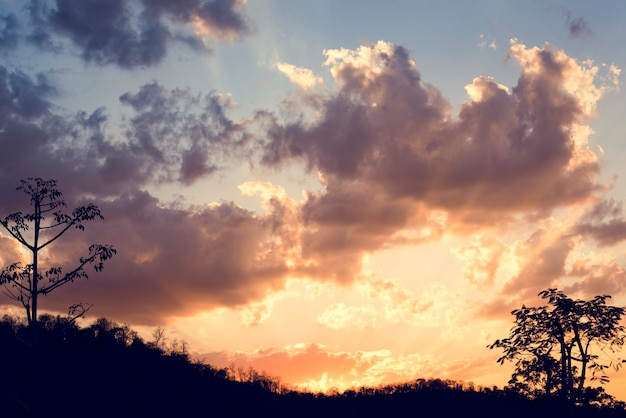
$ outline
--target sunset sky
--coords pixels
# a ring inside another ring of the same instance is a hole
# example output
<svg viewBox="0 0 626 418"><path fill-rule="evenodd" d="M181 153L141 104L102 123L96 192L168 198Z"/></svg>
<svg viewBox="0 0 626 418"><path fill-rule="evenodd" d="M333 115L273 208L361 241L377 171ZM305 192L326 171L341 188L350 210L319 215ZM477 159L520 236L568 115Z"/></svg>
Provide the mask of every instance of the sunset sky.
<svg viewBox="0 0 626 418"><path fill-rule="evenodd" d="M84 232L72 230L43 254L44 262L71 266L91 243L112 244L119 252L101 271L40 298L42 310L63 314L75 302L94 304L85 323L102 316L138 329L147 340L156 326L166 329L166 338L185 340L196 357L220 367L233 363L281 377L283 383L313 390L381 384L434 376L503 387L512 369L495 363L499 353L485 346L507 335L512 323L511 309L539 305L538 291L554 286L579 299L610 293L612 305L626 306L626 219L621 208L626 197L626 98L621 71L626 67L626 1L482 1L94 0L0 1L0 216L29 208L23 194L14 190L25 177L56 179L69 208L93 201L106 219L88 223ZM0 237L0 268L27 256L5 232ZM607 391L626 401L626 370L614 375ZM2 295L0 313L25 314Z"/></svg>

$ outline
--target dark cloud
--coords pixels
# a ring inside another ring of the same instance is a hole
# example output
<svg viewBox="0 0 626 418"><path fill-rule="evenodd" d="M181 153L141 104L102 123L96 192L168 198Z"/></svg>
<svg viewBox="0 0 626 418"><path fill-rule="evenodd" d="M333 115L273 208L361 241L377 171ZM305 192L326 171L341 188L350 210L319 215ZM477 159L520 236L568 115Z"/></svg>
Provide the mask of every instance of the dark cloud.
<svg viewBox="0 0 626 418"><path fill-rule="evenodd" d="M18 44L19 36L19 24L17 18L15 14L10 13L5 15L0 15L0 51L5 50L11 50L16 48Z"/></svg>
<svg viewBox="0 0 626 418"><path fill-rule="evenodd" d="M35 21L41 21L49 32L47 36L40 36L36 39L49 43L51 32L68 38L82 50L81 55L84 61L103 65L114 64L124 68L153 65L161 61L166 54L166 42L169 36L167 28L158 21L150 22L146 21L134 22L129 2L125 0L58 0L54 7L41 12L41 5L38 9Z"/></svg>
<svg viewBox="0 0 626 418"><path fill-rule="evenodd" d="M194 24L198 31L219 39L236 39L250 33L250 21L239 11L245 2L241 0L186 0L173 2L166 0L144 0L144 6L149 17L165 15L174 20L186 24Z"/></svg>
<svg viewBox="0 0 626 418"><path fill-rule="evenodd" d="M612 246L622 241L626 240L626 221L622 219L613 219L607 222L598 224L580 224L574 229L578 233L592 238L601 246Z"/></svg>
<svg viewBox="0 0 626 418"><path fill-rule="evenodd" d="M540 230L531 236L518 251L520 257L524 263L518 274L505 285L503 292L510 295L534 295L542 290L553 286L559 278L563 277L566 273L565 264L570 253L575 247L575 241L571 238L560 236L546 240L545 236L550 235L548 231Z"/></svg>
<svg viewBox="0 0 626 418"><path fill-rule="evenodd" d="M601 246L612 246L626 239L626 220L624 220L622 210L622 203L611 199L612 200L602 200L592 207L585 215L582 219L573 229L573 234L579 234L593 239Z"/></svg>
<svg viewBox="0 0 626 418"><path fill-rule="evenodd" d="M622 202L611 199L602 199L592 206L583 217L583 222L589 222L602 221L608 218L621 218L623 213L622 206Z"/></svg>
<svg viewBox="0 0 626 418"><path fill-rule="evenodd" d="M80 55L85 62L101 65L113 64L125 69L155 65L161 62L167 53L170 42L179 41L191 47L196 51L208 52L210 48L201 39L202 34L217 34L216 39L235 39L247 34L249 30L247 19L240 13L241 3L229 0L172 2L115 0L57 0L53 3L43 0L30 0L29 10L33 27L29 39L38 46L58 50L61 46L57 36L61 39L68 39L81 50ZM202 29L190 27L171 27L170 22L189 26L200 25Z"/></svg>
<svg viewBox="0 0 626 418"><path fill-rule="evenodd" d="M165 207L155 198L146 192L134 191L108 202L97 202L105 217L105 221L90 223L84 232L71 231L71 238L57 241L49 256L55 260L67 260L68 266L81 255L80 251L92 242L111 243L119 251L101 273L91 273L89 280L77 282L57 292L53 298L41 302L45 308L61 310L78 300L96 304L95 314L108 316L145 324L158 324L175 315L181 316L220 306L236 306L263 299L268 288L281 286L290 270L284 264L285 253L274 243L277 233L270 220L271 215L260 217L229 202L187 210Z"/></svg>
<svg viewBox="0 0 626 418"><path fill-rule="evenodd" d="M571 11L567 10L564 10L565 20L565 25L568 31L571 38L577 38L592 35L592 32L585 18L583 17L572 17Z"/></svg>
<svg viewBox="0 0 626 418"><path fill-rule="evenodd" d="M194 94L188 90L178 90L166 91L162 86L155 82L141 87L137 93L125 93L120 98L120 102L131 106L135 113L128 123L127 135L130 141L130 153L142 156L146 170L151 171L156 181L179 181L185 184L190 184L201 178L211 174L218 169L220 158L245 148L248 136L244 124L238 124L227 117L226 113L231 104L228 99L213 93L206 95Z"/></svg>
<svg viewBox="0 0 626 418"><path fill-rule="evenodd" d="M563 287L563 291L567 294L576 294L585 299L590 299L597 295L607 294L612 295L618 295L622 293L626 286L626 272L623 267L616 262L612 262L608 264L593 264L587 260L583 260L575 263L569 275L574 276L582 277L581 280Z"/></svg>
<svg viewBox="0 0 626 418"><path fill-rule="evenodd" d="M53 178L72 187L67 193L88 193L100 196L116 196L126 190L144 186L149 183L177 182L189 185L214 173L228 157L245 151L249 140L245 125L233 121L226 115L231 104L229 99L214 93L206 95L194 94L187 90L166 90L157 83L146 84L135 93L127 92L120 97L121 103L129 106L131 113L124 127L125 136L113 138L107 132L109 120L105 109L101 108L89 113L81 111L73 115L64 113L52 101L56 96L56 88L48 78L40 74L34 78L24 73L0 67L0 143L7 151L0 158L0 182L9 191L23 178L32 177Z"/></svg>
<svg viewBox="0 0 626 418"><path fill-rule="evenodd" d="M591 180L599 168L597 163L581 164L570 170L565 168L576 158L573 139L569 133L570 128L576 125L583 110L577 98L565 90L567 62L555 51L548 47L532 57L541 68L537 71L524 71L513 91L509 92L489 78L476 78L469 88L475 96L473 101L463 104L457 120L451 117L450 106L433 87L421 82L419 74L403 49L397 47L391 50L380 45L367 48L380 60L377 72L348 57L333 67L333 74L342 87L339 93L327 100L319 110L322 116L314 122L274 126L267 131L270 138L263 161L269 165L279 164L284 159L303 158L311 168L322 171L331 187L348 182L376 185L375 189L392 199L409 198L445 210L464 208L511 212L555 207L587 197L596 187Z"/></svg>
<svg viewBox="0 0 626 418"><path fill-rule="evenodd" d="M20 71L10 71L6 68L0 65L0 106L5 120L16 117L23 120L34 119L38 119L49 114L52 103L48 100L55 94L56 90L44 74L38 74L35 81L28 75Z"/></svg>
<svg viewBox="0 0 626 418"><path fill-rule="evenodd" d="M0 189L7 192L15 189L21 179L30 177L53 178L67 185L67 193L71 195L85 193L111 195L111 185L106 185L102 179L101 171L102 162L116 157L115 151L124 146L109 144L103 131L107 118L103 109L97 110L91 114L80 112L75 115L66 115L53 101L57 96L57 88L45 75L39 74L34 78L20 71L10 71L0 66L0 144L5 151L0 156ZM1 210L11 210L6 206L14 203L13 199L0 202Z"/></svg>
<svg viewBox="0 0 626 418"><path fill-rule="evenodd" d="M52 150L68 128L67 120L52 113L55 108L51 100L55 96L56 90L44 75L37 75L35 79L20 71L10 71L4 67L0 66L0 144L4 150L0 155L0 188L3 192L15 188L20 178L39 176L49 177L51 173L56 172L55 162L51 155Z"/></svg>
<svg viewBox="0 0 626 418"><path fill-rule="evenodd" d="M45 0L31 0L26 7L30 20L30 30L26 37L29 42L48 52L54 52L59 53L63 51L63 43L53 38L54 32L49 21L51 12L49 2Z"/></svg>

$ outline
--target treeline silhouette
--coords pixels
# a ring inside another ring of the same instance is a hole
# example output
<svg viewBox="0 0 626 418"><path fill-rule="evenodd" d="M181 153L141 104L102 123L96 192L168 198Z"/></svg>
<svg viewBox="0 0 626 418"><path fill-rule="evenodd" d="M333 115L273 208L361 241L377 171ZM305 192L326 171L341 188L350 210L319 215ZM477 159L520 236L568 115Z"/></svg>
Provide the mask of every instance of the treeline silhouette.
<svg viewBox="0 0 626 418"><path fill-rule="evenodd" d="M577 407L546 399L529 400L510 389L488 388L450 380L428 379L377 387L365 387L326 394L297 391L281 385L280 379L250 368L246 369L233 365L222 369L190 359L185 344L178 343L167 346L159 341L146 342L127 326L102 318L87 327L79 327L72 319L60 316L40 315L36 344L32 344L32 329L26 322L7 315L0 319L0 356L1 360L0 417L42 416L119 417L234 417L257 416L288 417L401 417L408 416L431 417L519 417L546 416L595 417L626 417L624 403L615 400L600 389L590 397L591 404Z"/></svg>

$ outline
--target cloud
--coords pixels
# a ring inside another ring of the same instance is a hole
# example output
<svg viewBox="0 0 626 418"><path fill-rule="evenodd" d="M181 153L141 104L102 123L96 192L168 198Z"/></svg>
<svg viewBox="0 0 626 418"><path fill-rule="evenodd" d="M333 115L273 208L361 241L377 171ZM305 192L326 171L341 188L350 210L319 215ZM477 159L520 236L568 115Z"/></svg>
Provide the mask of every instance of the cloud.
<svg viewBox="0 0 626 418"><path fill-rule="evenodd" d="M265 164L272 165L289 158L304 159L311 168L322 171L329 192L323 197L311 197L311 207L328 201L331 193L361 184L371 184L386 204L406 200L451 212L472 211L478 214L512 213L525 210L540 211L583 200L599 187L592 180L599 169L597 161L587 146L586 138L576 137L576 129L586 124L591 116L588 107L597 102L599 92L581 66L562 52L551 47L528 49L518 43L513 43L510 54L522 65L522 75L511 93L489 78L476 78L468 88L473 99L462 106L457 120L452 118L451 107L435 88L423 82L407 52L402 47L381 42L355 51L341 50L326 51L331 72L341 87L339 92L325 101L320 111L321 117L311 123L271 127L264 157Z"/></svg>
<svg viewBox="0 0 626 418"><path fill-rule="evenodd" d="M274 233L270 215L260 217L229 202L186 210L163 206L147 192L134 191L111 201L96 201L105 217L105 222L90 224L84 233L73 232L70 239L57 241L49 253L53 260L77 260L81 250L93 242L113 244L119 253L105 266L104 272L92 275L89 280L77 282L58 291L52 299L42 301L42 308L63 311L69 304L84 301L95 304L94 314L123 319L136 324L163 324L170 316L183 316L222 306L239 307L264 300L268 288L280 288L292 270L285 263L286 257L280 246L275 244L279 233ZM259 322L265 311L257 309L255 322Z"/></svg>
<svg viewBox="0 0 626 418"><path fill-rule="evenodd" d="M494 292L488 300L484 300L475 310L475 315L482 318L497 319L509 318L511 311L524 304L532 307L538 303L537 293L551 287L562 287L567 285L567 278L571 276L571 267L576 257L575 250L579 247L580 240L578 236L569 233L569 226L547 219L540 227L525 238L515 241L500 253L499 257L498 274L493 283Z"/></svg>
<svg viewBox="0 0 626 418"><path fill-rule="evenodd" d="M300 87L301 89L306 90L314 88L317 84L321 84L323 82L321 77L316 76L311 70L304 68L295 66L291 64L279 62L276 65L277 69L288 77L290 81Z"/></svg>
<svg viewBox="0 0 626 418"><path fill-rule="evenodd" d="M2 86L2 95L0 98L2 101L3 109L11 115L5 116L5 120L14 115L24 119L24 120L40 118L48 115L52 105L49 100L55 96L56 90L44 73L38 73L35 80L26 74L20 71L16 71L10 72L6 67L0 67L0 82Z"/></svg>
<svg viewBox="0 0 626 418"><path fill-rule="evenodd" d="M266 320L271 316L272 307L270 303L263 302L259 303L248 304L241 309L241 321L242 325L249 326L253 326L262 324Z"/></svg>
<svg viewBox="0 0 626 418"><path fill-rule="evenodd" d="M565 275L565 267L566 261L571 252L575 248L576 242L574 238L565 236L560 233L558 228L551 228L538 230L527 239L517 245L515 250L521 266L520 271L504 287L503 292L510 295L533 295L544 289L551 287L560 278Z"/></svg>
<svg viewBox="0 0 626 418"><path fill-rule="evenodd" d="M175 89L168 92L161 84L155 82L142 86L137 93L128 92L120 96L120 102L130 106L136 113L130 120L126 132L129 143L124 153L136 157L143 172L150 173L155 181L178 181L184 184L190 184L203 177L210 175L219 168L220 157L224 158L246 144L247 135L245 125L236 123L226 116L228 109L233 106L231 99L215 93L205 95L195 94L188 90Z"/></svg>
<svg viewBox="0 0 626 418"><path fill-rule="evenodd" d="M486 47L488 47L493 50L497 49L496 41L492 39L489 42L489 37L483 34L480 34L479 37L480 40L477 45L482 52Z"/></svg>
<svg viewBox="0 0 626 418"><path fill-rule="evenodd" d="M29 40L44 49L53 46L57 50L63 47L61 39L69 39L73 45L79 49L81 57L85 62L106 65L112 64L127 69L156 65L164 59L171 42L181 42L191 47L197 52L209 52L211 47L201 38L209 34L213 39L230 40L246 35L251 30L247 20L240 10L243 2L234 0L214 1L193 0L182 2L135 0L57 0L53 3L37 0L32 0L28 8L33 27ZM186 34L190 26L194 33Z"/></svg>
<svg viewBox="0 0 626 418"><path fill-rule="evenodd" d="M573 19L568 19L566 23L568 29L571 37L576 38L585 35L592 35L592 31L589 29L587 21L582 17L578 17Z"/></svg>
<svg viewBox="0 0 626 418"><path fill-rule="evenodd" d="M610 295L617 295L622 293L626 287L626 272L623 266L614 261L607 264L601 264L593 263L588 260L577 260L569 273L572 276L582 277L582 279L574 283L564 286L562 290L570 297L578 297L587 300L599 295L609 294Z"/></svg>
<svg viewBox="0 0 626 418"><path fill-rule="evenodd" d="M161 85L155 82L142 86L135 92L126 92L120 96L120 101L128 110L119 131L124 134L114 136L109 133L109 118L104 107L91 112L80 111L73 115L64 114L53 101L57 96L57 90L53 82L44 74L34 76L0 67L0 144L12 151L1 156L0 189L12 190L20 179L30 177L53 178L66 185L65 193L70 199L75 194L87 193L97 196L117 196L122 192L149 184L171 182L190 185L217 172L228 158L236 157L240 162L246 152L251 135L246 129L246 122L235 122L227 115L233 104L231 99L216 93L200 94L182 89L167 90Z"/></svg>
<svg viewBox="0 0 626 418"><path fill-rule="evenodd" d="M558 288L571 297L588 300L598 295L606 294L615 296L622 294L625 288L626 270L617 262L599 263L587 258L576 258L571 255L572 261L564 263L563 253L567 252L567 243L561 245L557 245L542 251L537 261L529 260L518 276L514 280L503 292L480 306L475 311L475 315L480 318L509 320L511 311L523 305L530 306L538 306L545 303L537 296L539 291L553 287ZM551 254L556 260L550 259Z"/></svg>
<svg viewBox="0 0 626 418"><path fill-rule="evenodd" d="M440 327L453 325L459 314L459 307L450 304L450 300L459 298L461 296L449 290L446 286L436 283L430 283L426 285L419 292L412 292L402 287L397 280L381 277L376 274L365 272L359 276L357 284L361 291L371 298L381 298L384 302L384 318L393 323L404 323L415 326L425 326Z"/></svg>
<svg viewBox="0 0 626 418"><path fill-rule="evenodd" d="M51 173L63 172L66 168L60 163L57 151L65 139L69 137L72 129L72 120L54 113L56 108L52 100L57 96L57 91L50 79L41 73L33 77L20 71L11 71L0 65L0 143L5 151L0 156L0 191L5 196L13 193L20 179L30 177L50 177ZM0 203L0 207L9 213L15 211L15 201L5 199Z"/></svg>
<svg viewBox="0 0 626 418"><path fill-rule="evenodd" d="M491 319L496 319L509 321L511 312L515 309L517 309L522 305L518 303L518 300L514 300L510 298L505 298L497 297L490 300L487 300L483 303L477 306L473 313L476 318Z"/></svg>
<svg viewBox="0 0 626 418"><path fill-rule="evenodd" d="M507 55L522 67L516 85L509 88L488 77L476 77L466 88L469 97L455 117L452 105L443 98L440 91L423 80L407 50L400 46L381 41L354 49L325 50L326 63L338 87L334 93L309 92L311 111L287 122L267 112L257 113L257 121L267 132L263 147L262 163L270 167L282 167L294 161L303 162L320 180L324 190L308 193L302 208L302 250L305 257L319 262L324 274L345 281L359 272L362 254L397 245L439 239L446 234L468 235L487 228L496 229L508 227L522 217L535 220L547 217L555 209L570 205L582 205L605 187L597 182L600 168L597 156L589 149L590 122L596 114L596 103L613 86L597 85L599 68L588 62L580 63L552 46L528 48L514 39Z"/></svg>
<svg viewBox="0 0 626 418"><path fill-rule="evenodd" d="M506 248L506 246L496 238L488 235L482 235L473 239L466 245L453 251L457 257L466 263L463 272L464 278L471 284L481 286L494 284L501 258Z"/></svg>
<svg viewBox="0 0 626 418"><path fill-rule="evenodd" d="M624 220L622 210L622 203L614 200L600 200L597 204L590 208L581 221L573 228L573 232L594 239L601 247L612 246L626 239L626 220Z"/></svg>
<svg viewBox="0 0 626 418"><path fill-rule="evenodd" d="M251 21L240 11L247 0L209 0L191 0L183 2L173 2L166 0L143 0L144 6L149 17L155 17L162 14L173 20L193 26L195 34L221 40L236 40L250 33L251 29Z"/></svg>
<svg viewBox="0 0 626 418"><path fill-rule="evenodd" d="M15 242L13 238L7 233L9 232L3 230L0 234L0 265L3 268L17 262L26 263L30 262L26 256L25 252L15 246Z"/></svg>
<svg viewBox="0 0 626 418"><path fill-rule="evenodd" d="M350 327L364 328L375 324L376 312L372 307L361 307L347 306L342 303L336 303L330 305L317 317L316 322L329 328L334 329L340 329Z"/></svg>
<svg viewBox="0 0 626 418"><path fill-rule="evenodd" d="M612 246L626 240L626 221L622 219L613 219L607 222L593 225L584 223L580 224L576 227L576 232L592 238L601 246Z"/></svg>
<svg viewBox="0 0 626 418"><path fill-rule="evenodd" d="M18 20L15 14L10 13L5 15L0 15L0 51L7 50L11 50L16 48L18 44L19 36L19 25Z"/></svg>
<svg viewBox="0 0 626 418"><path fill-rule="evenodd" d="M168 28L158 20L152 21L144 19L139 23L134 22L129 2L122 0L105 1L99 0L57 0L52 8L43 2L32 2L31 13L36 33L31 38L41 47L50 44L56 35L68 38L81 52L83 61L100 65L113 64L123 68L130 68L138 66L149 66L160 62L166 54L166 43L170 36Z"/></svg>
<svg viewBox="0 0 626 418"><path fill-rule="evenodd" d="M565 19L565 26L569 33L570 38L579 38L585 36L589 36L593 34L586 19L583 17L572 17L572 14L570 10L563 8L563 12Z"/></svg>

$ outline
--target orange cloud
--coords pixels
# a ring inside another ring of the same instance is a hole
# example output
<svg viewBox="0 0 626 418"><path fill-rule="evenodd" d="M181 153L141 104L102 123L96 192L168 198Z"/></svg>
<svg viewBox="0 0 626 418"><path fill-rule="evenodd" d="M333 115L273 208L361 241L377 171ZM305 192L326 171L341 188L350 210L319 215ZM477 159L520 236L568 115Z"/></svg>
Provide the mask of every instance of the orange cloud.
<svg viewBox="0 0 626 418"><path fill-rule="evenodd" d="M351 307L341 303L335 303L327 307L325 311L317 317L316 322L329 328L334 329L340 329L350 327L364 328L370 326L375 326L376 312L372 307Z"/></svg>
<svg viewBox="0 0 626 418"><path fill-rule="evenodd" d="M623 266L614 261L607 264L594 264L587 262L574 264L574 268L570 271L570 275L582 277L582 280L564 287L563 290L566 294L585 299L590 299L597 295L607 294L612 295L618 295L622 293L626 287L626 271Z"/></svg>
<svg viewBox="0 0 626 418"><path fill-rule="evenodd" d="M384 318L393 323L404 323L416 326L424 325L433 327L440 326L449 326L453 324L458 316L460 307L449 303L450 299L455 299L459 296L445 286L437 283L430 283L426 285L419 292L412 292L400 286L398 281L369 273L359 275L358 285L365 294L372 298L381 298L384 302Z"/></svg>
<svg viewBox="0 0 626 418"><path fill-rule="evenodd" d="M457 257L466 263L463 272L464 278L471 284L480 286L487 285L493 285L500 262L500 259L505 250L505 245L496 238L488 235L481 235L466 245L453 251Z"/></svg>

